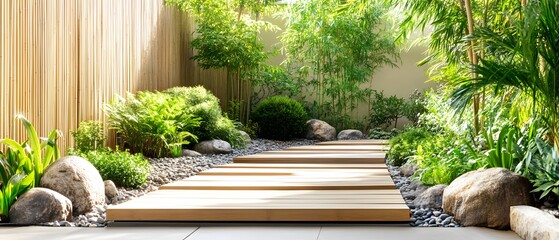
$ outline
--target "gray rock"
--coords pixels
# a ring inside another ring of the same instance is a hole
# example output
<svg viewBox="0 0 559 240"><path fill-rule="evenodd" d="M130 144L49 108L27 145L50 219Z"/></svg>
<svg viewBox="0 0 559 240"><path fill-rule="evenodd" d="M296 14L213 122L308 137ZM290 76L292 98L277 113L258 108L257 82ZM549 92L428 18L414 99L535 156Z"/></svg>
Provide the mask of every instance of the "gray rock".
<svg viewBox="0 0 559 240"><path fill-rule="evenodd" d="M409 177L413 175L416 171L417 170L417 166L415 163L407 162L405 164L401 166L400 171L401 174L407 177Z"/></svg>
<svg viewBox="0 0 559 240"><path fill-rule="evenodd" d="M436 185L427 189L417 196L414 201L414 205L418 207L425 208L434 208L438 209L442 208L442 198L444 190L447 186L442 184L440 185Z"/></svg>
<svg viewBox="0 0 559 240"><path fill-rule="evenodd" d="M336 139L336 129L327 123L321 120L316 119L312 119L307 121L305 125L306 127L306 138L312 140L327 141L331 141Z"/></svg>
<svg viewBox="0 0 559 240"><path fill-rule="evenodd" d="M230 144L227 142L222 140L214 139L215 140L211 140L203 141L195 145L194 150L200 153L205 154L228 154L232 152L232 148Z"/></svg>
<svg viewBox="0 0 559 240"><path fill-rule="evenodd" d="M244 131L240 130L239 131L239 132L244 140L244 141L248 143L249 142L251 141L251 138L249 134Z"/></svg>
<svg viewBox="0 0 559 240"><path fill-rule="evenodd" d="M353 129L345 129L347 130L343 130L338 133L337 138L339 140L354 140L363 139L364 137L363 133L361 131Z"/></svg>
<svg viewBox="0 0 559 240"><path fill-rule="evenodd" d="M490 169L481 169L467 173L457 178L444 190L443 199L443 207L446 212L455 216L455 220L465 226L479 226L500 229L508 229L510 224L509 219L510 207L520 205L533 205L533 199L530 193L532 186L529 180L506 169L500 168L492 168Z"/></svg>
<svg viewBox="0 0 559 240"><path fill-rule="evenodd" d="M48 167L41 179L40 186L51 189L60 193L72 201L73 209L74 214L82 214L90 211L97 205L105 203L105 192L104 183L99 173L91 163L81 157L73 156L67 156L56 161Z"/></svg>
<svg viewBox="0 0 559 240"><path fill-rule="evenodd" d="M57 192L49 189L37 187L29 190L20 196L11 207L9 211L10 221L16 224L37 224L49 222L72 220L72 202L66 197ZM57 222L58 226L61 225Z"/></svg>
<svg viewBox="0 0 559 240"><path fill-rule="evenodd" d="M191 150L187 149L183 149L182 154L183 157L194 157L201 156L202 154L198 152Z"/></svg>
<svg viewBox="0 0 559 240"><path fill-rule="evenodd" d="M105 190L105 194L108 198L112 198L118 195L118 191L113 181L109 180L105 180L104 183Z"/></svg>

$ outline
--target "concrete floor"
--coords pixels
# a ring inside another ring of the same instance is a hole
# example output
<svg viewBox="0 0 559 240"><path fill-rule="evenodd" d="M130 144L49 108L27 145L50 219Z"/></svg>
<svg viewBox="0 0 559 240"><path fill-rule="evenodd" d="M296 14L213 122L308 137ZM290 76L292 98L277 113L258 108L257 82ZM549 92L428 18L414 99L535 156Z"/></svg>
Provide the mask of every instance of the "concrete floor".
<svg viewBox="0 0 559 240"><path fill-rule="evenodd" d="M100 240L141 240L145 239L156 240L343 240L347 239L354 240L402 240L421 239L430 240L468 240L472 239L479 240L522 240L512 231L500 231L483 228L470 227L466 228L425 228L421 227L360 225L354 226L334 226L330 225L322 226L192 226L139 226L114 226L103 228L53 227L0 227L0 239L19 240L48 240L52 239L63 240L87 240L91 239Z"/></svg>

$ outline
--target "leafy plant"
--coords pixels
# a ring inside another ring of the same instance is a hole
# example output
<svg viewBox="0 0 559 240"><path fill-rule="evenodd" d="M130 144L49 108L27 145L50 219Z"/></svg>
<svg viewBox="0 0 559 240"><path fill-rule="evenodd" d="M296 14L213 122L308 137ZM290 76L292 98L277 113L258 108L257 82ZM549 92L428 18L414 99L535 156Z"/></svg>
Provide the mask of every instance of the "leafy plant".
<svg viewBox="0 0 559 240"><path fill-rule="evenodd" d="M408 128L404 132L393 138L389 141L390 149L387 153L389 160L392 165L400 166L407 162L408 158L415 155L418 146L428 139L432 137L432 134L422 128Z"/></svg>
<svg viewBox="0 0 559 240"><path fill-rule="evenodd" d="M132 153L141 153L149 157L155 157L178 156L182 153L182 145L188 144L192 141L196 141L198 137L190 132L200 125L200 119L186 110L185 101L167 94L156 92L138 92L136 95L128 94L126 99L122 97L118 96L110 103L105 105L105 110L109 118L109 122L112 128L116 129L120 134Z"/></svg>
<svg viewBox="0 0 559 240"><path fill-rule="evenodd" d="M79 124L77 131L71 132L75 142L75 149L79 151L84 152L95 150L102 148L104 142L107 136L104 133L103 123L96 121L84 121Z"/></svg>
<svg viewBox="0 0 559 240"><path fill-rule="evenodd" d="M531 142L529 154L527 154L526 161L525 163L528 169L523 175L528 177L534 185L535 189L531 192L540 193L540 200L552 194L559 197L559 158L555 148L538 138Z"/></svg>
<svg viewBox="0 0 559 240"><path fill-rule="evenodd" d="M308 119L307 114L301 104L295 100L289 98L285 96L273 96L262 101L256 106L252 115L252 119L261 128L259 133L261 137L270 139L287 140L293 138L302 136L304 129L304 124Z"/></svg>
<svg viewBox="0 0 559 240"><path fill-rule="evenodd" d="M5 155L0 151L0 175L1 179L0 204L0 220L5 221L8 216L10 207L17 198L19 196L28 190L39 185L41 177L48 166L60 157L59 150L56 143L56 139L61 134L56 130L52 131L49 136L41 142L36 131L30 122L22 115L17 115L17 119L21 121L25 128L28 138L26 142L19 144L14 140L7 138L0 140L0 144L5 144L8 148Z"/></svg>
<svg viewBox="0 0 559 240"><path fill-rule="evenodd" d="M287 27L281 39L286 57L285 65L297 79L302 79L308 83L311 92L304 95L312 95L316 100L313 117L328 121L337 128L343 129L356 118L354 110L358 108L359 104L364 104L369 97L371 92L362 86L371 82L372 76L378 67L386 65L394 66L397 56L396 46L392 37L383 27L389 25L384 19L383 13L386 7L378 1L344 1L338 0L332 1L310 0L308 1L296 1L288 5L284 14L287 20Z"/></svg>
<svg viewBox="0 0 559 240"><path fill-rule="evenodd" d="M120 151L117 149L116 151L96 150L85 152L79 152L76 154L88 160L97 169L104 180L112 180L116 185L124 187L131 187L135 188L140 186L146 182L148 174L150 173L151 167L148 160L144 158L141 154L132 154L127 151Z"/></svg>
<svg viewBox="0 0 559 240"><path fill-rule="evenodd" d="M373 128L382 127L388 128L387 127L394 123L394 129L397 125L397 122L399 118L403 117L405 112L406 107L406 103L404 99L395 96L385 97L383 92L373 91L373 99L370 105L369 127Z"/></svg>
<svg viewBox="0 0 559 240"><path fill-rule="evenodd" d="M419 121L420 116L427 111L425 105L425 99L424 94L416 89L410 96L406 102L404 108L403 115L415 125L417 125Z"/></svg>
<svg viewBox="0 0 559 240"><path fill-rule="evenodd" d="M380 139L387 140L397 136L397 135L401 134L402 131L398 129L394 128L389 131L387 131L381 128L374 128L369 130L368 137L370 139Z"/></svg>
<svg viewBox="0 0 559 240"><path fill-rule="evenodd" d="M455 136L442 134L427 139L418 145L416 154L410 159L418 165L418 171L413 175L423 183L427 185L446 184L450 184L454 179L467 172L483 167L473 156L465 143L455 140Z"/></svg>
<svg viewBox="0 0 559 240"><path fill-rule="evenodd" d="M168 89L163 92L175 98L178 98L183 101L183 110L200 119L200 126L192 129L191 132L198 137L199 141L215 139L220 139L231 143L233 147L242 147L246 145L241 135L236 129L234 122L227 117L222 115L222 112L219 103L219 99L209 91L200 85L195 87L177 87ZM231 108L240 107L240 103L238 105L233 104ZM238 112L233 110L231 114L235 114ZM240 117L238 114L236 117Z"/></svg>
<svg viewBox="0 0 559 240"><path fill-rule="evenodd" d="M498 134L497 139L494 139L494 132L490 129L482 134L487 145L488 150L485 151L487 167L499 167L508 169L514 171L519 163L524 157L525 154L521 144L522 138L520 129L513 126L504 126Z"/></svg>

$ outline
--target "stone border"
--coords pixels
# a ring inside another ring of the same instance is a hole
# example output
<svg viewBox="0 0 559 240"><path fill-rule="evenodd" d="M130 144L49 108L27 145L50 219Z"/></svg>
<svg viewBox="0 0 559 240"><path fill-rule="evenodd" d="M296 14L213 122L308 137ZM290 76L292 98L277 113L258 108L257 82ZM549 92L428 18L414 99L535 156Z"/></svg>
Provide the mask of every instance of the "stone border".
<svg viewBox="0 0 559 240"><path fill-rule="evenodd" d="M526 240L550 240L559 239L559 220L552 215L534 207L528 206L512 206L510 209L510 221L511 229L515 232L522 238Z"/></svg>

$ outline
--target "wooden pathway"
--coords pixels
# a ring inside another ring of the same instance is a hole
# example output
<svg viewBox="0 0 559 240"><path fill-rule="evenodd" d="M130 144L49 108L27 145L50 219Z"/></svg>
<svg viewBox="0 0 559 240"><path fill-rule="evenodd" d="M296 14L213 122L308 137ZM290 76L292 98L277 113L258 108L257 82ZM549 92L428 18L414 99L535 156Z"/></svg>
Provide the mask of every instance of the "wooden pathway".
<svg viewBox="0 0 559 240"><path fill-rule="evenodd" d="M311 146L289 148L283 151L271 151L248 156L241 156L233 159L234 163L210 169L190 178L161 186L159 190L122 204L109 206L106 214L109 221L253 221L308 221L317 222L328 221L351 222L409 222L409 210L391 178L384 162L384 141L362 140L360 141L337 141Z"/></svg>

